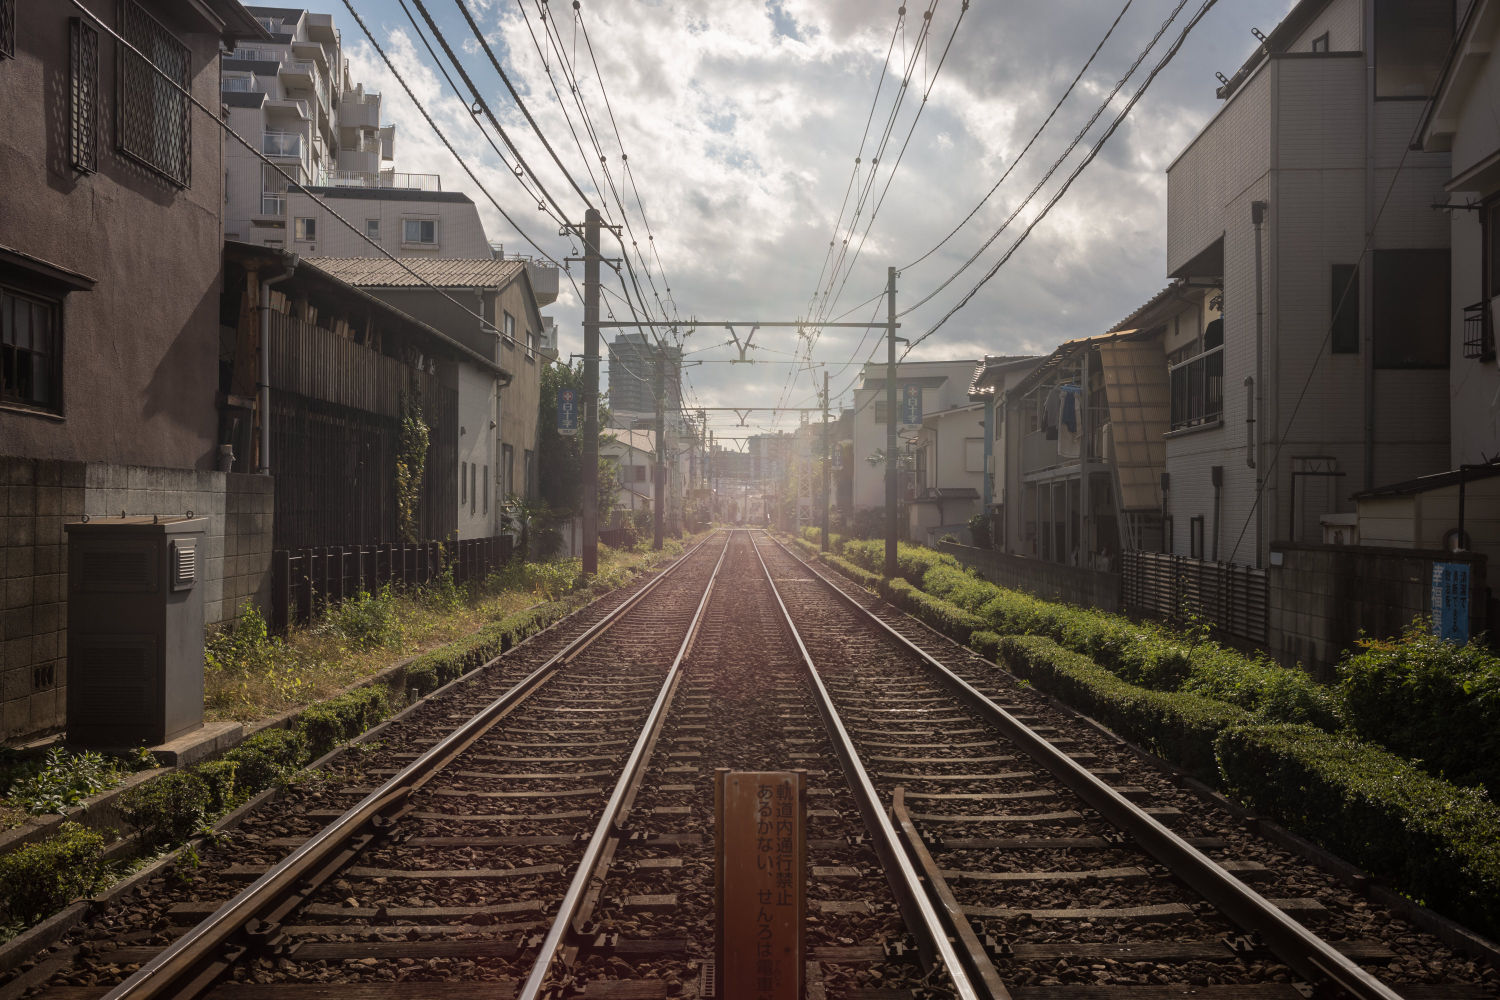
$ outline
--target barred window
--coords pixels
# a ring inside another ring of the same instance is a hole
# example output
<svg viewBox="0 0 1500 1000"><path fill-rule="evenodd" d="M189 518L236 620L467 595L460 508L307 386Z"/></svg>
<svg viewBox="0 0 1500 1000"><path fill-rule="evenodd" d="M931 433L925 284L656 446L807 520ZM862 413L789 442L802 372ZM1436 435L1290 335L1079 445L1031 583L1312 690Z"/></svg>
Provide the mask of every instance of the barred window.
<svg viewBox="0 0 1500 1000"><path fill-rule="evenodd" d="M186 90L190 85L190 50L134 0L121 0L121 35L151 62L124 48L119 59L120 75L117 103L118 144L121 150L179 186L186 187L190 181L191 134Z"/></svg>
<svg viewBox="0 0 1500 1000"><path fill-rule="evenodd" d="M61 302L0 285L0 402L33 407L53 412L61 412L61 357L62 351Z"/></svg>
<svg viewBox="0 0 1500 1000"><path fill-rule="evenodd" d="M99 87L98 78L98 54L99 38L97 30L80 18L72 18L70 25L70 149L72 166L77 170L93 173L97 168L96 149Z"/></svg>
<svg viewBox="0 0 1500 1000"><path fill-rule="evenodd" d="M0 0L0 58L9 57L14 57L15 45L15 14L16 0Z"/></svg>

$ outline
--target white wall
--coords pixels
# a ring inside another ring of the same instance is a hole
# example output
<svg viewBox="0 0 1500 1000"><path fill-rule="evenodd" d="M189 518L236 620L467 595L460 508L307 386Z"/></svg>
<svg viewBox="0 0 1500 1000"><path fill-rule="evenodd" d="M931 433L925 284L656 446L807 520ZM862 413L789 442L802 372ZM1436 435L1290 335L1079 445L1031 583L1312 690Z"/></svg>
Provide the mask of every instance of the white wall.
<svg viewBox="0 0 1500 1000"><path fill-rule="evenodd" d="M318 195L338 214L364 232L367 220L379 220L379 244L393 256L426 256L448 258L489 259L492 255L476 206L466 198L462 201L436 201L399 198L399 189L382 189L386 197L351 197L346 192L360 189L341 189L336 195L325 190ZM295 192L288 196L287 218L289 247L306 256L365 257L378 255L366 240L350 230L319 206L305 193ZM403 243L403 222L407 219L429 219L437 222L436 244L429 246ZM313 242L289 240L297 217L315 218L317 239Z"/></svg>
<svg viewBox="0 0 1500 1000"><path fill-rule="evenodd" d="M870 466L867 457L886 448L887 426L875 422L875 399L884 401L886 390L883 385L878 389L856 389L854 397L852 425L853 449L853 504L856 509L883 506L885 502L884 465ZM940 386L922 389L922 405L924 414L968 404L967 391L978 362L973 360L934 362L910 362L897 364L897 380L934 377L946 379ZM884 381L886 372L885 364L866 364L862 380L873 379Z"/></svg>
<svg viewBox="0 0 1500 1000"><path fill-rule="evenodd" d="M460 363L458 367L458 419L460 430L457 449L460 475L466 477L473 490L463 484L454 494L460 499L457 522L459 538L489 537L499 532L499 499L493 483L497 468L496 437L492 424L499 420L499 400L495 376L470 364Z"/></svg>

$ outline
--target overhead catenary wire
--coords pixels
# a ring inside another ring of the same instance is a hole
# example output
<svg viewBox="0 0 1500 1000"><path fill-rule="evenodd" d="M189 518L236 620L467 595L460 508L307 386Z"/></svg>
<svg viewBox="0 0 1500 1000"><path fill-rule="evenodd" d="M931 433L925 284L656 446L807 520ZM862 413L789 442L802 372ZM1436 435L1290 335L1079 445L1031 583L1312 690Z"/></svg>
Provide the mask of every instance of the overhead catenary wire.
<svg viewBox="0 0 1500 1000"><path fill-rule="evenodd" d="M992 279L1070 188L1072 184L1091 163L1145 93L1156 77L1174 57L1192 30L1215 4L1218 0L1206 0L1184 27L1177 38L1093 147L1007 250L978 283L936 323L909 343L902 357L909 355L913 349L931 336L970 301L987 282Z"/></svg>

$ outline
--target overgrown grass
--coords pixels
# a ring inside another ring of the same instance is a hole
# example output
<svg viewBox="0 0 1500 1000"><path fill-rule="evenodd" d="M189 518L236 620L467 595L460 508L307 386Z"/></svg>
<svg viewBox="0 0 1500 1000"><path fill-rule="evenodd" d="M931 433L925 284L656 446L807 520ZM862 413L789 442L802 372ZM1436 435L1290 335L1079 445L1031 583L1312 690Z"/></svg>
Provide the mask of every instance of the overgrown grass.
<svg viewBox="0 0 1500 1000"><path fill-rule="evenodd" d="M481 584L459 586L447 575L423 588L400 592L387 588L376 594L361 593L324 612L309 626L290 629L285 637L272 636L260 614L252 610L224 628L213 630L206 645L205 707L208 720L253 721L328 698L406 656L419 655L467 636L495 622L510 618L534 605L563 599L578 600L625 585L634 575L684 551L684 542L667 538L661 552L599 547L599 573L586 580L579 558L535 562L514 560Z"/></svg>

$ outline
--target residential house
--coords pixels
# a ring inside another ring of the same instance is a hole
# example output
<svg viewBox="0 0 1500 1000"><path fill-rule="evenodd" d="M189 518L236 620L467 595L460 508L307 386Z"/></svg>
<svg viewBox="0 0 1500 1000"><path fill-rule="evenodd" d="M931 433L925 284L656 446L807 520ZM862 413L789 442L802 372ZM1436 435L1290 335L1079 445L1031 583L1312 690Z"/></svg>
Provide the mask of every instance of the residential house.
<svg viewBox="0 0 1500 1000"><path fill-rule="evenodd" d="M628 517L633 517L636 511L654 509L655 483L653 472L656 460L654 430L641 429L611 429L600 436L599 454L614 463L620 488L619 508ZM607 512L601 512L601 522L608 523L610 519Z"/></svg>
<svg viewBox="0 0 1500 1000"><path fill-rule="evenodd" d="M992 526L992 543L1002 548L1005 520L1006 483L1006 437L1004 425L1006 410L1003 404L1007 394L1041 361L1035 356L986 356L975 369L969 388L968 399L981 405L981 437L979 465L982 470L980 505L978 511L989 515Z"/></svg>
<svg viewBox="0 0 1500 1000"><path fill-rule="evenodd" d="M508 380L495 378L494 372L470 365L461 370L458 383L457 474L458 537L485 537L501 533L501 505L512 495L530 499L538 496L536 458L541 366L551 359L541 347L542 322L537 295L530 279L534 266L518 259L404 257L398 262L376 257L314 257L313 264L438 329L508 374Z"/></svg>
<svg viewBox="0 0 1500 1000"><path fill-rule="evenodd" d="M1408 149L1454 36L1452 0L1301 0L1219 92L1225 104L1168 168L1167 272L1203 290L1203 309L1163 345L1185 396L1173 417L1165 457L1170 493L1170 552L1212 558L1213 546L1193 533L1223 521L1219 559L1264 566L1272 540L1318 541L1324 514L1352 510L1351 494L1381 483L1407 480L1442 469L1450 453L1448 423L1450 283L1448 218L1433 209L1449 176L1449 154Z"/></svg>
<svg viewBox="0 0 1500 1000"><path fill-rule="evenodd" d="M393 156L394 126L379 126L381 96L351 82L333 15L294 8L249 6L269 37L236 46L224 56L220 100L227 110L229 127L277 164L272 166L234 139L225 143L225 238L273 246L287 246L293 234L288 231L287 191L297 185L353 185L367 187L410 182L380 167Z"/></svg>
<svg viewBox="0 0 1500 1000"><path fill-rule="evenodd" d="M269 483L220 472L217 399L223 140L217 120L194 109L184 91L211 108L218 102L220 48L266 34L236 0L169 3L164 0L87 0L81 10L72 4L6 2L0 44L0 177L0 433L0 553L7 575L0 601L0 738L9 739L62 725L67 675L64 522L84 517L196 513L209 519L199 556L206 621L232 617L269 577ZM245 553L243 576L226 577L226 535ZM148 54L176 87L114 37Z"/></svg>
<svg viewBox="0 0 1500 1000"><path fill-rule="evenodd" d="M901 502L922 499L924 508L940 494L926 491L953 489L972 491L954 505L950 503L941 506L943 518L955 517L960 506L965 511L957 523L967 522L969 508L978 509L983 467L968 471L969 438L977 442L974 454L983 455L979 406L968 401L968 391L977 362L973 360L904 362L897 364L898 400L904 387L914 387L920 396L924 425L902 429L897 438L904 469L898 495ZM867 363L855 392L852 424L853 506L856 510L885 508L886 394L887 364ZM933 511L916 514L925 525L937 513L939 505L932 503ZM929 415L938 415L930 425L924 423Z"/></svg>

